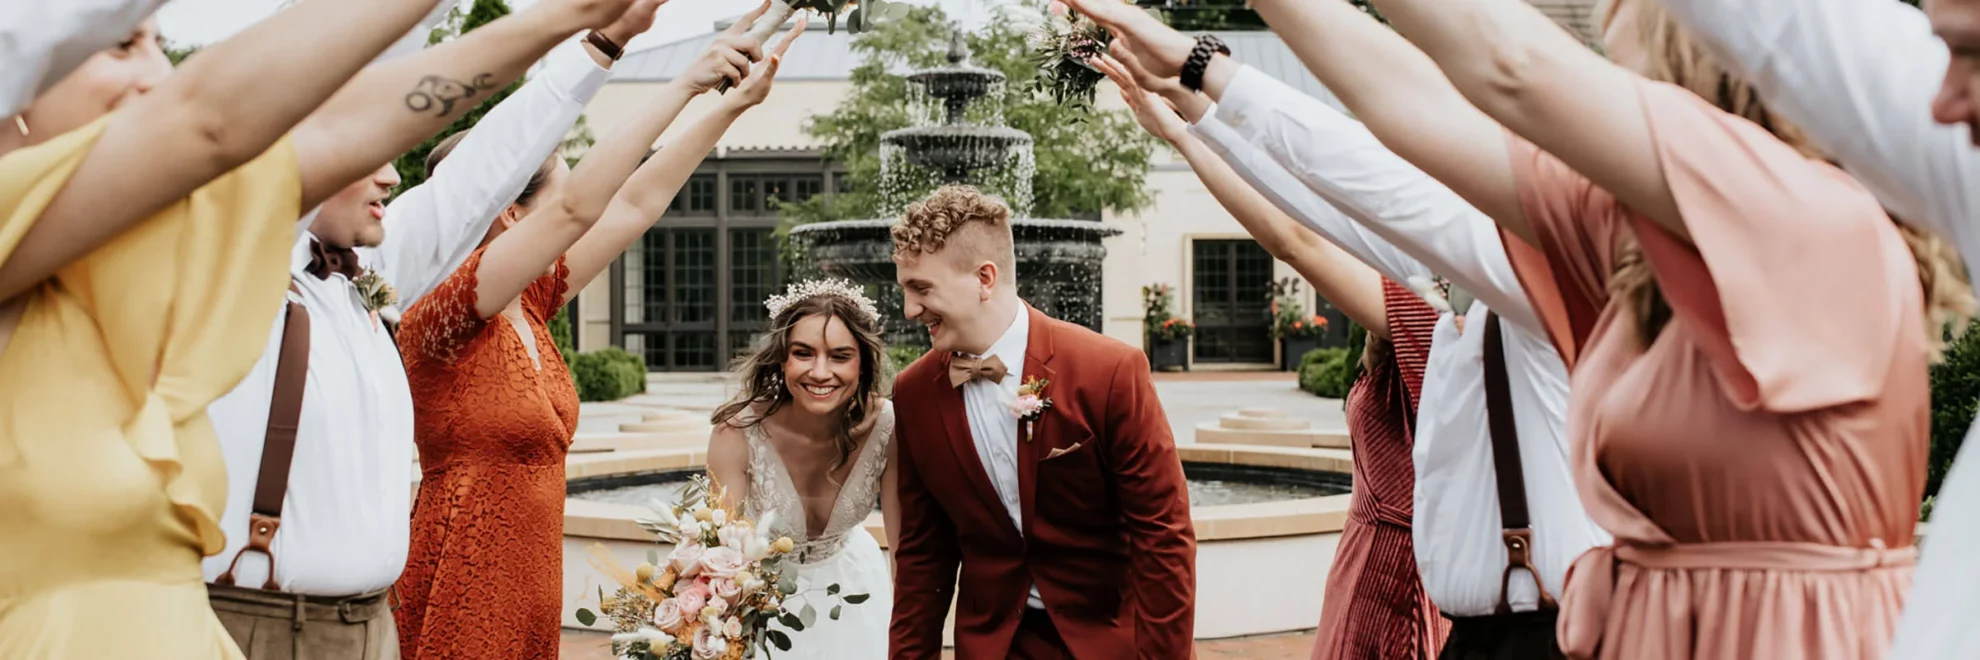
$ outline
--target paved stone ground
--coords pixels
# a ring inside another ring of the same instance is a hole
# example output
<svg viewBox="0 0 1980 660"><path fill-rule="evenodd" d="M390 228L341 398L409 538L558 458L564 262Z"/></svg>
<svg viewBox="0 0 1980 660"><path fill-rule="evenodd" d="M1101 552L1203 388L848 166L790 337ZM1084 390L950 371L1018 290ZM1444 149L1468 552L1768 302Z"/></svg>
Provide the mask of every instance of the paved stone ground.
<svg viewBox="0 0 1980 660"><path fill-rule="evenodd" d="M1345 429L1344 409L1340 400L1318 398L1298 389L1293 373L1221 372L1192 372L1188 373L1159 373L1155 377L1157 391L1178 443L1194 443L1195 426L1241 408L1278 408L1293 417L1308 419L1316 429ZM731 391L724 376L713 374L651 374L648 391L634 399L638 401L710 411L725 400ZM617 431L619 423L639 421L640 409L631 405L608 403L586 403L580 420L579 433L607 433Z"/></svg>
<svg viewBox="0 0 1980 660"><path fill-rule="evenodd" d="M1315 637L1311 631L1290 634L1198 642L1196 650L1198 660L1303 660L1308 659ZM613 660L607 647L609 638L606 634L565 630L563 634L561 660ZM950 658L953 654L945 652L944 658Z"/></svg>

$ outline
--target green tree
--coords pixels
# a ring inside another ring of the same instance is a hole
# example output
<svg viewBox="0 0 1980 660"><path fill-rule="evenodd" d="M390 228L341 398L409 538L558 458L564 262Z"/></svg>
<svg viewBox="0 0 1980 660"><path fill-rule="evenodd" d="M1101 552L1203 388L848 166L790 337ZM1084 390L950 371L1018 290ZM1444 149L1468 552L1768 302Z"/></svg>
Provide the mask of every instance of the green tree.
<svg viewBox="0 0 1980 660"><path fill-rule="evenodd" d="M1156 141L1144 133L1126 113L1062 106L1032 85L1040 72L1031 59L1025 34L1011 27L995 24L967 35L973 63L1008 75L1002 98L1006 123L1033 135L1036 173L1033 179L1033 217L1083 217L1108 209L1133 211L1145 208L1153 201L1144 181ZM882 210L880 190L880 136L887 131L912 125L907 82L898 74L903 70L944 65L951 31L939 9L918 7L902 18L871 26L852 43L862 62L851 72L852 91L832 113L809 118L804 130L824 144L825 157L843 164L852 188L847 192L783 205L783 213L795 223L878 217Z"/></svg>
<svg viewBox="0 0 1980 660"><path fill-rule="evenodd" d="M425 161L432 148L449 136L470 129L490 110L522 86L523 81L517 81L470 108L445 129L397 159L395 164L403 180L395 194L414 187L425 180ZM475 0L465 12L458 6L429 36L429 45L437 44L459 35L469 32L509 14L511 10L505 0ZM567 158L578 156L592 144L592 136L588 128L581 119L563 144Z"/></svg>
<svg viewBox="0 0 1980 660"><path fill-rule="evenodd" d="M169 60L175 67L200 50L199 46L187 44L181 44L168 40L163 43L163 49Z"/></svg>
<svg viewBox="0 0 1980 660"><path fill-rule="evenodd" d="M1926 494L1930 496L1936 494L1959 449L1980 405L1980 328L1973 328L1949 347L1942 363L1932 366L1931 373L1932 423Z"/></svg>
<svg viewBox="0 0 1980 660"><path fill-rule="evenodd" d="M1177 30L1187 32L1220 31L1262 31L1271 29L1256 12L1247 8L1248 0L1135 0L1138 5L1159 10L1167 23ZM1386 20L1369 4L1369 0L1349 0L1352 4L1386 24Z"/></svg>

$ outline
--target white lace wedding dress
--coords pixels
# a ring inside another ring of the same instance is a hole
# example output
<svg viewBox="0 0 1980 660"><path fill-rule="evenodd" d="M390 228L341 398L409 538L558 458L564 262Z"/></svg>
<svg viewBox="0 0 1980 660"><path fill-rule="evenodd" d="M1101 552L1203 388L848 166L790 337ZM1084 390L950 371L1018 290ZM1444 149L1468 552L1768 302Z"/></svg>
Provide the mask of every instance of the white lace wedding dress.
<svg viewBox="0 0 1980 660"><path fill-rule="evenodd" d="M771 532L797 541L796 548L789 556L798 562L800 593L808 594L805 601L790 600L794 610L807 601L814 605L815 620L802 631L793 631L773 621L772 628L788 634L794 644L790 652L771 650L774 658L857 660L886 658L893 592L890 565L879 544L861 525L875 508L894 426L892 404L883 405L878 422L853 458L855 462L835 501L823 534L809 539L805 512L787 468L761 426L751 426L746 433L750 450L749 487L744 513L759 521L767 510L776 512ZM828 615L840 599L826 594L828 585L838 584L841 595L867 595L863 603L843 605L836 621Z"/></svg>

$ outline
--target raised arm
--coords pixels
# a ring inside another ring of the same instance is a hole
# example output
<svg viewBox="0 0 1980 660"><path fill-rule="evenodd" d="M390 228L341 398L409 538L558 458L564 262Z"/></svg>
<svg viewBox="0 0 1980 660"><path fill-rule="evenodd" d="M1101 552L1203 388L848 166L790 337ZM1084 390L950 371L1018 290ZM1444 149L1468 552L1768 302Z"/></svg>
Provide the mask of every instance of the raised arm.
<svg viewBox="0 0 1980 660"><path fill-rule="evenodd" d="M1923 11L1894 0L1660 0L1664 7L1729 71L1755 87L1771 109L1795 124L1819 147L1875 193L1894 216L1954 238L1980 233L1980 152L1973 146L1968 129L1936 123L1930 107L1950 59L1946 43L1935 35Z"/></svg>
<svg viewBox="0 0 1980 660"><path fill-rule="evenodd" d="M552 50L543 67L531 80L481 118L442 164L424 182L395 196L383 221L389 238L363 261L381 272L399 292L400 308L407 309L462 264L478 246L501 210L517 199L529 179L556 150L588 104L609 79L611 60L588 43L567 43ZM658 0L639 0L619 21L598 31L620 45L651 28Z"/></svg>
<svg viewBox="0 0 1980 660"><path fill-rule="evenodd" d="M1258 0L1252 4L1319 80L1390 149L1444 183L1515 234L1531 239L1519 205L1502 128L1459 95L1430 59L1391 30L1344 2L1317 0ZM1130 39L1116 44L1116 49L1130 48L1150 76L1176 78L1194 42L1144 13L1100 0L1072 0L1083 12ZM1203 93L1220 102L1226 87L1241 69L1230 57L1213 57L1204 79Z"/></svg>
<svg viewBox="0 0 1980 660"><path fill-rule="evenodd" d="M378 54L427 14L437 0L306 0L210 48L149 92L120 106L64 188L0 266L0 300L11 298L171 203L266 151ZM75 128L44 125L34 130L38 141ZM338 187L383 163L383 159L353 172Z"/></svg>
<svg viewBox="0 0 1980 660"><path fill-rule="evenodd" d="M1271 183L1298 185L1287 177L1255 187L1189 131L1188 123L1158 95L1140 88L1120 64L1107 57L1093 61L1118 87L1143 128L1174 146L1213 196L1271 256L1292 266L1322 297L1342 310L1352 320L1383 339L1389 336L1380 273L1351 254L1307 229L1266 196L1289 192L1269 189ZM1306 193L1303 200L1316 203L1308 211L1339 215L1335 210ZM1195 94L1177 95L1182 104L1208 104ZM1186 111L1201 115L1202 107Z"/></svg>
<svg viewBox="0 0 1980 660"><path fill-rule="evenodd" d="M546 0L520 13L507 16L442 45L366 70L296 128L295 138L303 174L304 208L313 208L321 200L446 127L466 111L521 76L534 61L583 28L611 25L629 11L653 11L660 0Z"/></svg>
<svg viewBox="0 0 1980 660"><path fill-rule="evenodd" d="M686 72L663 89L650 109L596 145L572 172L559 197L547 200L492 241L483 253L476 272L476 314L491 319L591 230L648 150L691 99L727 79L743 79L760 48L734 27L718 38ZM760 7L745 18L752 19L764 10ZM746 27L748 20L739 20L737 25Z"/></svg>
<svg viewBox="0 0 1980 660"><path fill-rule="evenodd" d="M794 29L773 51L759 73L752 75L742 86L721 97L715 110L692 124L671 143L658 150L626 181L599 222L565 254L570 284L563 303L572 298L661 218L683 186L737 118L766 99L785 51L805 30L809 18L800 17Z"/></svg>

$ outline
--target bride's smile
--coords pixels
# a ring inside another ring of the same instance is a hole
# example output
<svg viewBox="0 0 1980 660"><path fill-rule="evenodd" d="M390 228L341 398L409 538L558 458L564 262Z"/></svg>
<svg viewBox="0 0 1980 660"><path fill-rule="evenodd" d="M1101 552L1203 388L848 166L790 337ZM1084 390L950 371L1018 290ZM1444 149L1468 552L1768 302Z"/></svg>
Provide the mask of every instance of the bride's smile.
<svg viewBox="0 0 1980 660"><path fill-rule="evenodd" d="M798 319L790 330L787 351L783 366L784 380L794 403L805 413L822 416L836 416L847 399L851 386L860 382L860 350L857 338L843 320L827 314L811 314Z"/></svg>

